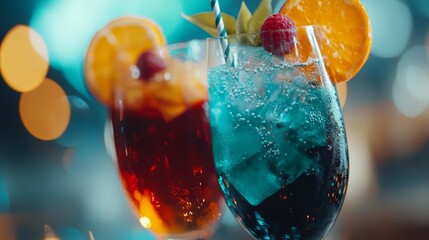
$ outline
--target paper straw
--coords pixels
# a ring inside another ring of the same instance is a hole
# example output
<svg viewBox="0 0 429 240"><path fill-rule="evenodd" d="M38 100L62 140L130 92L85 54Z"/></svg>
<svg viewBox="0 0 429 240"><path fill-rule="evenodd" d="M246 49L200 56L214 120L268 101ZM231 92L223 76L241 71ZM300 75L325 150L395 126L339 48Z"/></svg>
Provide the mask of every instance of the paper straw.
<svg viewBox="0 0 429 240"><path fill-rule="evenodd" d="M224 52L225 61L229 64L234 65L232 59L230 55L230 49L229 44L227 38L227 34L222 17L218 0L210 0L213 13L218 34L221 39L221 45Z"/></svg>

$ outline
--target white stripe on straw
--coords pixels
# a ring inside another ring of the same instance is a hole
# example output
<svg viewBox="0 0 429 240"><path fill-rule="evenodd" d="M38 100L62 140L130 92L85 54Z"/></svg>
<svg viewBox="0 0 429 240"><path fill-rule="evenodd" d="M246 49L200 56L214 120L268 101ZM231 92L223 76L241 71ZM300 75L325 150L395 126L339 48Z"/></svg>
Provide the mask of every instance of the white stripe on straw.
<svg viewBox="0 0 429 240"><path fill-rule="evenodd" d="M230 55L230 49L229 44L227 40L227 34L222 17L219 4L217 0L209 0L211 1L211 5L214 16L215 22L217 29L218 34L221 39L221 45L224 52L225 61L229 64L233 65L233 62Z"/></svg>

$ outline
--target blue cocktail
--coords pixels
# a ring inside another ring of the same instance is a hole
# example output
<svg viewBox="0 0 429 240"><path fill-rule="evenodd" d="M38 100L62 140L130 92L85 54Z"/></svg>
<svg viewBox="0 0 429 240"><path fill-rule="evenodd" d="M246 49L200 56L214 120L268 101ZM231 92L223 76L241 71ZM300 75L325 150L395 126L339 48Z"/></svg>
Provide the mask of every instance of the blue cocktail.
<svg viewBox="0 0 429 240"><path fill-rule="evenodd" d="M212 65L209 71L209 109L216 168L218 173L219 181L230 209L237 219L251 234L259 239L319 239L326 235L333 224L344 200L348 178L348 153L341 109L339 105L336 93L326 73L317 45L312 27L299 27L292 51L284 57L278 57L250 44L259 34L246 34L228 38L235 65L222 64L220 47L216 40L210 43L219 59L211 61Z"/></svg>

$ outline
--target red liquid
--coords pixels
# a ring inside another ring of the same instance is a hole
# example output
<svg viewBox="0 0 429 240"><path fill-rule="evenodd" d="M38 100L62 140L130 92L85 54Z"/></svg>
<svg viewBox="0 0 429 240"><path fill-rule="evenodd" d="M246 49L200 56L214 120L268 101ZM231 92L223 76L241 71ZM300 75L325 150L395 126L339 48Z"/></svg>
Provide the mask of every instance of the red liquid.
<svg viewBox="0 0 429 240"><path fill-rule="evenodd" d="M207 114L203 106L199 105L188 109L179 116L171 121L167 122L158 114L150 116L141 112L132 110L112 110L112 117L116 150L120 174L129 198L138 211L141 223L145 227L149 228L155 233L164 235L179 234L195 231L209 232L212 225L219 220L223 207L223 197L218 184L213 159L210 131Z"/></svg>

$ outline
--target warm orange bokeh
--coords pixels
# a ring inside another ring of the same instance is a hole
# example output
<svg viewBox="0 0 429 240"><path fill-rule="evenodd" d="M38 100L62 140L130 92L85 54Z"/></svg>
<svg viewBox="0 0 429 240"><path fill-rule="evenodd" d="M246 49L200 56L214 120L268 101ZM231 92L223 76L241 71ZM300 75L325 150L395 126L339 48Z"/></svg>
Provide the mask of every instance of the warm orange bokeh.
<svg viewBox="0 0 429 240"><path fill-rule="evenodd" d="M0 63L2 71L2 75L7 84L16 91L21 92L27 92L32 90L39 86L46 77L49 67L48 52L44 42L40 35L28 26L21 25L17 25L9 31L3 40L2 44L2 48L0 52Z"/></svg>
<svg viewBox="0 0 429 240"><path fill-rule="evenodd" d="M67 127L70 120L71 111L68 99L63 89L55 82L47 78L41 85L31 92L23 93L20 98L19 107L19 111L22 122L30 134L39 139L44 140L54 140L63 134Z"/></svg>
<svg viewBox="0 0 429 240"><path fill-rule="evenodd" d="M143 227L148 228L155 232L159 234L167 234L169 231L168 227L164 224L162 219L159 217L157 212L154 208L150 200L150 193L146 192L141 197L139 211L141 216L140 221Z"/></svg>

